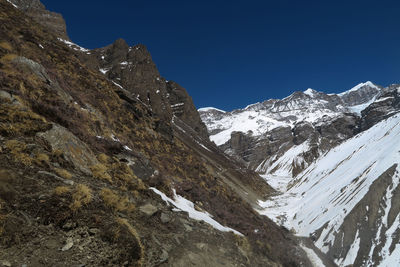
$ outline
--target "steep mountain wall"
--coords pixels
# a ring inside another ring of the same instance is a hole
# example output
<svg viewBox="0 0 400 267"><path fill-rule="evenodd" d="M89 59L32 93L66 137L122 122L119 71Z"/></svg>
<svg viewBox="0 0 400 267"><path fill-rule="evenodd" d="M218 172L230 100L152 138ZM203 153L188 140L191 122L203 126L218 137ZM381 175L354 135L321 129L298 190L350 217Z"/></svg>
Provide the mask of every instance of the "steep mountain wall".
<svg viewBox="0 0 400 267"><path fill-rule="evenodd" d="M338 265L343 266L354 264L354 266L396 266L400 260L399 234L400 200L399 189L399 163L400 163L398 138L400 133L400 117L398 113L380 122L363 132L337 146L312 164L300 174L289 186L288 191L262 204L266 208L261 212L292 229L302 236L311 236L317 246L335 261ZM398 94L398 90L394 90L391 94Z"/></svg>
<svg viewBox="0 0 400 267"><path fill-rule="evenodd" d="M76 52L83 62L95 71L103 73L108 78L124 88L130 93L132 98L149 106L154 116L158 117L163 121L171 121L174 116L178 117L195 130L200 135L206 139L208 136L207 130L196 109L191 98L188 94L185 89L175 82L167 80L161 76L147 49L144 45L137 45L130 47L124 40L118 39L113 44L103 48L91 50L90 53L83 53L79 50Z"/></svg>

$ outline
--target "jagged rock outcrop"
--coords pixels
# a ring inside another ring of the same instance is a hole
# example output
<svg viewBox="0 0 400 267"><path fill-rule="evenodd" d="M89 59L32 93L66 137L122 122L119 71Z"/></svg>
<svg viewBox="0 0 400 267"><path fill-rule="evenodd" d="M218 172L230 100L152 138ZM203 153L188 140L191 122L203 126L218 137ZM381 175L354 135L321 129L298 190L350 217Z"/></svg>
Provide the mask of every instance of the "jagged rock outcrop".
<svg viewBox="0 0 400 267"><path fill-rule="evenodd" d="M31 17L37 22L43 25L47 29L51 30L56 36L65 40L69 40L66 28L66 24L61 14L49 11L45 7L39 0L9 0L18 8L22 10Z"/></svg>
<svg viewBox="0 0 400 267"><path fill-rule="evenodd" d="M375 101L365 109L361 112L362 116L362 121L361 126L362 130L365 130L376 124L378 122L393 115L395 113L400 109L400 102L399 85L393 85L388 87L385 93L384 93Z"/></svg>
<svg viewBox="0 0 400 267"><path fill-rule="evenodd" d="M167 80L161 76L146 47L140 44L131 47L122 39L118 39L113 44L106 47L92 50L90 53L78 53L79 57L89 66L96 71L102 72L105 76L125 89L131 94L132 98L149 106L156 117L160 117L162 121L171 121L174 115L179 118L189 125L201 136L207 138L209 134L196 109L191 98L187 93L185 89L175 82Z"/></svg>

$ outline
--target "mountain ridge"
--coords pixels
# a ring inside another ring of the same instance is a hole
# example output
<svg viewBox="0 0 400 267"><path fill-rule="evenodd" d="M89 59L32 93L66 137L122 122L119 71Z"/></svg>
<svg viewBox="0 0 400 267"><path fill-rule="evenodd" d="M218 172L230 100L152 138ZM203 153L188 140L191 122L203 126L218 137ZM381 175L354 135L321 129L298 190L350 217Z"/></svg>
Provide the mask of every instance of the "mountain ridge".
<svg viewBox="0 0 400 267"><path fill-rule="evenodd" d="M383 88L382 86L374 84L374 83L370 81L365 81L367 82L362 82L351 88L340 93L324 93L326 92L316 90L312 88L309 88L303 91L295 91L290 95L281 99L275 98L268 99L261 102L257 102L246 106L244 108L240 108L234 109L230 111L225 110L215 107L202 107L198 108L198 110L203 112L208 110L206 109L212 109L225 112L233 112L241 110L245 110L253 106L256 106L264 102L278 100L283 100L287 98L296 93L300 92L304 94L309 95L311 98L313 95L313 93L322 93L324 94L334 96L332 95L342 96L350 93L351 92L356 91L361 88L365 86L371 87L374 88Z"/></svg>
<svg viewBox="0 0 400 267"><path fill-rule="evenodd" d="M384 95L388 89L375 85L371 82L364 82L340 94L328 94L310 89L303 91L297 91L282 99L272 99L250 105L245 108L228 112L222 112L214 108L199 109L200 116L207 126L211 139L227 153L247 165L251 169L272 174L279 169L287 169L285 175L294 176L321 154L346 139L361 131L366 124L361 123L361 111L374 102L380 95ZM279 159L294 146L300 145L308 139L308 148L298 149L298 154L290 156L285 163L279 163ZM304 159L293 162L295 156ZM265 160L266 155L270 155L273 159Z"/></svg>

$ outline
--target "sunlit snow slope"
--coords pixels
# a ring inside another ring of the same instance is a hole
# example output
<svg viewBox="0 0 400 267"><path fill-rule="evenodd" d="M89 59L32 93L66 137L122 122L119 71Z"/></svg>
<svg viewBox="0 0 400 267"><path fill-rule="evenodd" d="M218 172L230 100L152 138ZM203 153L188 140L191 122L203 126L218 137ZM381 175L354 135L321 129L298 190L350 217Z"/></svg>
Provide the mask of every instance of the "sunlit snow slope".
<svg viewBox="0 0 400 267"><path fill-rule="evenodd" d="M322 156L301 173L297 177L292 183L289 190L269 201L259 203L264 208L260 212L291 229L295 230L300 236L311 236L319 248L334 260L338 265L343 266L350 264L357 266L400 266L400 188L399 184L400 142L400 115L397 114L377 124L371 128L349 139Z"/></svg>

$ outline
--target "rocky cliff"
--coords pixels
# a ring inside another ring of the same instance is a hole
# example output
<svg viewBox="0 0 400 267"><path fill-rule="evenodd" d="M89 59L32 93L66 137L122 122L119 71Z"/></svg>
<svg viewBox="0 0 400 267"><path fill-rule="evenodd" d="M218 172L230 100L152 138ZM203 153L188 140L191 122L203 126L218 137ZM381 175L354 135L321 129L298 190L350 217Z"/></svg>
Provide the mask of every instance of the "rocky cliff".
<svg viewBox="0 0 400 267"><path fill-rule="evenodd" d="M10 0L9 2L18 8L24 11L26 14L45 27L45 29L52 31L57 36L65 40L69 40L66 28L66 24L61 14L53 12L47 10L43 4L38 0Z"/></svg>
<svg viewBox="0 0 400 267"><path fill-rule="evenodd" d="M174 115L179 118L189 125L200 135L206 139L208 136L207 130L196 109L191 98L188 94L185 89L175 82L167 80L161 76L147 49L144 45L136 45L131 47L122 39L118 39L113 44L104 48L96 49L83 53L80 49L76 52L83 62L94 70L102 73L109 79L127 90L130 94L132 98L150 107L153 114L161 119L161 121L171 121Z"/></svg>

